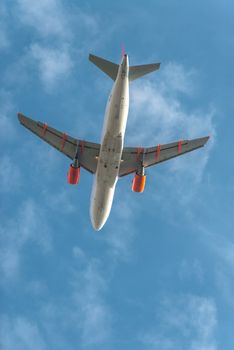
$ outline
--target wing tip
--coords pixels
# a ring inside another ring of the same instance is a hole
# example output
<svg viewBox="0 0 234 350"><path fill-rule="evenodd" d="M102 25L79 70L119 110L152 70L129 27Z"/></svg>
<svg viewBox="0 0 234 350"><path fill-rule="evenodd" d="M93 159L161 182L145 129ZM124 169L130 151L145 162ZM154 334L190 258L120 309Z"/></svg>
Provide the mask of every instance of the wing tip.
<svg viewBox="0 0 234 350"><path fill-rule="evenodd" d="M203 146L207 143L210 138L210 135L202 137L199 138L187 140L190 141L197 141Z"/></svg>
<svg viewBox="0 0 234 350"><path fill-rule="evenodd" d="M29 118L24 115L23 113L19 112L17 114L18 119L21 124L25 125L26 122L32 121L33 120Z"/></svg>
<svg viewBox="0 0 234 350"><path fill-rule="evenodd" d="M18 112L17 115L18 119L20 122L21 123L22 123L24 116L21 112Z"/></svg>
<svg viewBox="0 0 234 350"><path fill-rule="evenodd" d="M207 143L211 136L209 135L205 137L204 138L204 142L205 140L204 144Z"/></svg>

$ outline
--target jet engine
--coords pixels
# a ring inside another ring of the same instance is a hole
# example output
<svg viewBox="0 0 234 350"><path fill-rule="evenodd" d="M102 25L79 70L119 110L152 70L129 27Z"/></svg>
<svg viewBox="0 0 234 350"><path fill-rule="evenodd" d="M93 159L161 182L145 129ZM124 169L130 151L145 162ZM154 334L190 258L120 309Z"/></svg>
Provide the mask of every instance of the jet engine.
<svg viewBox="0 0 234 350"><path fill-rule="evenodd" d="M146 180L146 176L144 175L139 175L136 173L133 180L132 185L132 190L133 192L137 192L142 193L144 191Z"/></svg>
<svg viewBox="0 0 234 350"><path fill-rule="evenodd" d="M80 166L76 167L76 166L73 165L75 164L71 164L68 172L67 177L68 184L70 184L74 185L79 183L80 173Z"/></svg>

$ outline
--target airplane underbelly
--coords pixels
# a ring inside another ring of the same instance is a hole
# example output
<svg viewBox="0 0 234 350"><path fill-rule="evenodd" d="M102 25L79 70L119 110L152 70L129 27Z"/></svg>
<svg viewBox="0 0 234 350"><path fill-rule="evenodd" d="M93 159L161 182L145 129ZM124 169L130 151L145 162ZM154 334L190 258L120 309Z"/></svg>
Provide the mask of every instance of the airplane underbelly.
<svg viewBox="0 0 234 350"><path fill-rule="evenodd" d="M105 119L102 136L101 145L96 174L94 180L91 200L90 215L93 226L96 230L100 230L105 223L110 213L114 195L116 183L117 183L123 147L123 140L125 132L127 120L129 104L128 79L126 78L120 78L113 88L106 110Z"/></svg>
<svg viewBox="0 0 234 350"><path fill-rule="evenodd" d="M90 214L93 226L97 231L103 226L107 219L109 215L112 205L115 188L117 182L121 158L123 144L122 135L115 137L107 132L103 139L102 147L101 147L98 164L97 170L94 181L91 202Z"/></svg>
<svg viewBox="0 0 234 350"><path fill-rule="evenodd" d="M93 226L96 230L100 230L105 223L110 213L110 212L112 205L115 190L115 186L117 181L117 177L116 176L115 183L110 187L109 183L106 179L98 180L97 175L94 180L92 195L91 205L90 212L91 219Z"/></svg>
<svg viewBox="0 0 234 350"><path fill-rule="evenodd" d="M128 114L128 99L126 98L121 100L123 101L118 105L115 105L110 109L107 123L106 124L106 131L107 131L113 135L116 135L121 134L123 138L125 132Z"/></svg>

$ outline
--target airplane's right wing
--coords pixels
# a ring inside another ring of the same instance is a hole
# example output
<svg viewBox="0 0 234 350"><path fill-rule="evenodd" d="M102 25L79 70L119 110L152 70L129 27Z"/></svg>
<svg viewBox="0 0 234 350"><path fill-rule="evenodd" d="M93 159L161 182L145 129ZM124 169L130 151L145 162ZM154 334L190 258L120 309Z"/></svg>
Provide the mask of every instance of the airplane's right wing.
<svg viewBox="0 0 234 350"><path fill-rule="evenodd" d="M88 171L92 173L96 173L97 164L100 148L100 144L90 142L82 140L76 139L49 126L45 123L37 122L32 119L25 116L21 113L18 113L18 117L21 124L39 137L46 142L68 157L73 160L78 150L79 153L79 162L82 167Z"/></svg>
<svg viewBox="0 0 234 350"><path fill-rule="evenodd" d="M183 140L167 144L159 145L150 148L132 147L128 147L123 149L121 166L120 165L119 177L124 176L136 172L140 164L145 168L155 165L161 162L165 161L192 151L197 149L203 147L208 140L210 138L208 137L199 138L191 140Z"/></svg>

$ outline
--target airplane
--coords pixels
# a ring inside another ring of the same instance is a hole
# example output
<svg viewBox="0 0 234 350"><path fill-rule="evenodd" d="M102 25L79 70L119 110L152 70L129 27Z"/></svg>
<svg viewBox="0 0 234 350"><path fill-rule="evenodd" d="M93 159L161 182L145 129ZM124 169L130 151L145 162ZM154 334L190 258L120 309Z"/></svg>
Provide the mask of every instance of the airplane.
<svg viewBox="0 0 234 350"><path fill-rule="evenodd" d="M158 144L152 147L124 147L124 140L129 108L129 82L141 77L160 68L160 63L133 66L129 66L129 60L128 55L123 52L120 64L116 64L90 53L89 60L115 81L107 102L102 135L100 144L94 143L80 139L74 138L66 133L57 130L51 127L46 123L38 122L19 113L18 116L20 123L55 148L72 160L67 175L67 180L68 184L74 185L79 183L81 167L93 174L94 178L91 198L90 215L93 228L97 231L101 229L106 222L111 210L116 184L118 179L126 175L133 173L135 174L132 182L132 191L140 193L144 191L146 181L145 168L152 166L194 150L203 147L209 139L209 136L188 140L181 140L166 144Z"/></svg>

